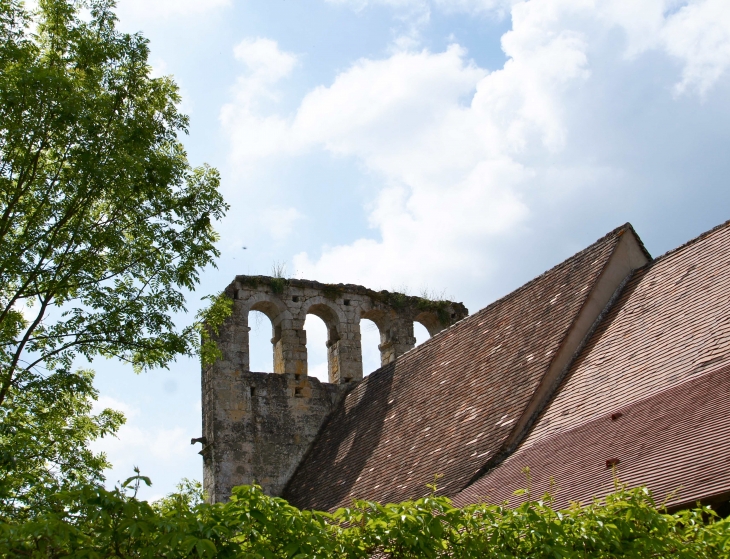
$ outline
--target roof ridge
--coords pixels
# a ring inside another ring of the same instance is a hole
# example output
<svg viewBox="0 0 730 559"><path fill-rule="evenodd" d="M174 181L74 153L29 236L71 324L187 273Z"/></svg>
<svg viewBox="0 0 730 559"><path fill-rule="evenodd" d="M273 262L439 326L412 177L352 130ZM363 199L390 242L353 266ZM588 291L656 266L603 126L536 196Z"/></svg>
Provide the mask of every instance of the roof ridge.
<svg viewBox="0 0 730 559"><path fill-rule="evenodd" d="M726 227L730 226L730 220L728 220L706 231L678 246L653 259L653 260L649 265L651 266L660 261L672 256L676 253L697 243L712 235Z"/></svg>
<svg viewBox="0 0 730 559"><path fill-rule="evenodd" d="M526 290L539 280L554 271L577 259L600 243L610 239L612 236L618 239L626 230L630 230L637 238L642 249L647 255L651 261L650 255L636 234L632 225L628 222L611 231L589 245L583 249L557 264L510 292L497 299L485 307L463 319L459 322L472 318L498 304Z"/></svg>
<svg viewBox="0 0 730 559"><path fill-rule="evenodd" d="M580 307L565 331L556 351L552 355L546 371L536 386L529 401L517 418L516 422L508 435L502 442L499 447L473 476L461 490L465 489L475 483L487 473L497 467L519 449L539 420L540 416L560 390L561 383L568 375L572 365L580 355L593 334L617 300L637 269L632 269L615 287L612 294L604 304L569 355L568 359L556 372L556 376L549 377L550 372L565 344L570 332L585 310L592 293L597 287L611 265L612 259L618 248L620 241L617 241L585 296ZM643 268L653 260L630 223L627 222L573 256L578 257L585 252L595 247L614 233L618 240L629 230L649 262L640 267ZM546 274L569 261L569 259L549 270ZM545 386L549 392L540 394ZM533 401L537 407L530 411Z"/></svg>
<svg viewBox="0 0 730 559"><path fill-rule="evenodd" d="M444 437L460 424L457 419L443 421L452 411L453 397L439 388L442 383L428 382L438 368L449 363L438 363L438 356L454 356L460 372L455 377L445 369L451 379L461 379L463 388L484 377L490 382L499 382L504 387L500 372L515 369L524 381L511 397L496 406L497 410L486 409L488 396L473 390L467 397L473 409L478 409L496 423L505 413L521 415L532 397L528 382L542 377L552 362L551 352L517 361L512 358L525 347L540 349L549 341L550 349L558 351L567 331L583 307L588 294L581 287L594 284L606 263L619 245L634 238L622 239L623 234L633 229L628 223L611 230L591 244L474 314L474 320L462 319L457 330L450 328L434 335L426 342L402 355L393 363L375 370L361 381L339 402L287 484L283 494L298 506L328 508L346 502L349 492L373 496L380 486L371 466L393 473L404 485L388 484L382 499L393 499L392 495L417 492L423 480L429 481L433 473L418 461L413 464L414 472L400 471L402 459L413 452L411 441L427 453L436 441L427 437L436 433ZM498 428L484 430L480 421L463 425L446 446L465 460L458 465L436 464L440 457L427 458L434 468L448 469L453 493L458 491L484 461L483 457L501 447L503 435ZM517 313L516 335L498 334L497 324L502 320L503 308L518 310L532 308L536 303L544 307L545 326L538 328L528 314ZM504 335L509 355L497 354L486 375L468 359L483 357L489 349L484 345ZM397 423L408 420L418 409L429 422L424 431L413 421L404 426L410 438L407 442L399 436L390 441ZM478 342L467 350L458 341L474 334ZM452 442L468 435L477 446L462 445L457 448ZM565 302L553 307L550 299L559 291L564 291ZM348 419L350 406L356 403L359 417ZM485 320L495 325L484 331L476 326ZM424 381L423 390L414 390L413 379ZM333 484L326 481L328 475L342 476ZM446 416L429 415L435 409L445 411ZM347 457L340 459L340 446ZM386 400L391 396L399 396L392 402ZM422 434L433 428L433 433ZM471 452L478 448L481 454Z"/></svg>
<svg viewBox="0 0 730 559"><path fill-rule="evenodd" d="M572 261L577 259L584 253L588 251L597 245L613 237L619 238L624 233L628 230L632 232L636 238L642 250L647 256L651 263L652 257L646 248L630 222L626 222L610 231L583 249L545 271L532 279L480 309L473 314L469 315L438 332L421 344L410 349L398 357L401 359L405 356L416 352L434 340L448 332L458 325L478 316L494 306L500 304L506 300L522 292L548 274ZM390 363L378 368L371 372L358 383L358 386L362 385L371 377L390 365Z"/></svg>
<svg viewBox="0 0 730 559"><path fill-rule="evenodd" d="M640 248L644 254L651 263L654 259L646 247L643 241L636 231L632 224L629 222L627 222L618 229L625 228L630 230L633 234L638 243Z"/></svg>

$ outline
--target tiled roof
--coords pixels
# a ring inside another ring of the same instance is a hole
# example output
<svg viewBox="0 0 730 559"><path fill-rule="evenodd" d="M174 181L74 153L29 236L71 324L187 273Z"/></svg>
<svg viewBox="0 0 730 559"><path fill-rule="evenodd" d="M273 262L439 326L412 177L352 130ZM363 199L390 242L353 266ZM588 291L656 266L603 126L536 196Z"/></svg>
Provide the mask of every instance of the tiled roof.
<svg viewBox="0 0 730 559"><path fill-rule="evenodd" d="M730 490L730 484L714 486L717 472L709 468L713 459L726 473L730 459L730 423L719 419L717 409L728 416L727 367L709 376L702 374L730 364L730 221L659 258L634 275L573 366L551 402L517 452L458 496L461 503L487 495L498 501L526 483L519 469L530 465L537 491L544 491L546 476L555 476L565 501L603 495L612 488L610 472L604 472L606 459L620 458L619 476L628 483L655 483L654 490L664 493L685 485L678 498L698 499L707 491ZM605 418L622 409L630 410L616 424ZM712 382L717 382L717 393L712 393ZM715 400L722 393L725 404Z"/></svg>
<svg viewBox="0 0 730 559"><path fill-rule="evenodd" d="M649 266L636 273L574 364L553 401L547 408L523 446L527 447L542 439L567 430L601 415L614 408L624 406L730 361L730 221L657 259Z"/></svg>
<svg viewBox="0 0 730 559"><path fill-rule="evenodd" d="M515 496L513 492L528 486L523 469L529 465L531 497L539 498L548 490L554 495L556 508L564 508L572 501L587 503L614 490L614 463L618 480L632 487L647 484L658 503L664 502L668 495L673 494L666 502L667 506L674 507L730 493L730 366L725 366L716 371L700 375L624 407L612 408L599 417L576 427L540 441L512 455L500 466L457 495L453 501L459 506L477 502L501 503L507 500L511 506L519 505L527 496Z"/></svg>
<svg viewBox="0 0 730 559"><path fill-rule="evenodd" d="M434 337L359 383L330 417L312 447L285 489L283 497L298 507L325 510L348 505L354 497L390 503L424 495L435 474L442 474L438 484L444 494L454 495L461 490L508 438L537 388L624 232L631 228L627 225L615 230L586 249L517 290Z"/></svg>

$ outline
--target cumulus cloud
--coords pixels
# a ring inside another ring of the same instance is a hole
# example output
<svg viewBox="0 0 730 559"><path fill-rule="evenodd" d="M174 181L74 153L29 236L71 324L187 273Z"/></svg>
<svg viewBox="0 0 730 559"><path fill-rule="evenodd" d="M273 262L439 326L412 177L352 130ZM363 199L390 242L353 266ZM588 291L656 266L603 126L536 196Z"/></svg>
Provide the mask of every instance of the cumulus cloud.
<svg viewBox="0 0 730 559"><path fill-rule="evenodd" d="M529 214L519 191L533 172L514 158L533 141L552 150L560 148L564 135L551 94L571 80L584 77L583 43L575 34L562 33L541 42L511 40L514 51L534 51L529 61L514 60L502 71L489 74L468 60L466 51L456 44L441 53L403 51L382 60L361 60L340 75L330 87L318 87L304 98L296 114L288 120L276 115L252 119L249 112L243 121L228 120L228 128L237 132L233 139L235 155L250 158L285 153L293 154L320 147L335 155L356 157L385 182L370 215L370 224L380 232L380 239L361 239L350 245L333 247L316 260L304 253L295 257L295 268L306 276L373 284L410 282L437 259L441 267L466 270L478 275L485 264L477 249L486 238L506 232ZM233 113L229 107L222 118L231 117Z"/></svg>
<svg viewBox="0 0 730 559"><path fill-rule="evenodd" d="M534 210L528 199L552 177L586 177L612 174L612 169L587 168L584 162L561 170L545 162L559 157L571 140L572 104L592 76L591 60L608 34L620 30L625 66L652 50L682 64L663 86L685 94L708 92L728 69L730 41L729 6L717 0L706 0L678 6L661 0L639 3L617 0L547 0L539 2L517 2L511 7L512 29L501 38L507 61L502 69L490 73L474 64L461 46L453 44L443 52L399 48L385 59L361 59L336 77L331 85L317 87L305 96L293 115L249 110L245 102L231 102L220 114L231 139L233 160L243 165L265 157L284 157L321 149L337 157L353 158L383 182L369 211L369 222L376 234L342 245L325 248L322 254L300 253L295 258L295 268L303 275L329 281L349 281L387 287L407 283L416 288L427 276L439 286L435 262L439 269L479 278L491 270L490 242L520 229ZM442 0L437 5L454 9L496 9L505 3ZM292 63L273 64L266 95L276 90L276 81L291 72ZM557 185L556 197L570 189L571 185ZM389 2L400 8L421 3Z"/></svg>
<svg viewBox="0 0 730 559"><path fill-rule="evenodd" d="M244 39L234 47L234 56L246 66L246 73L238 78L232 90L234 101L223 106L221 111L220 120L231 139L232 150L232 159L241 163L286 150L287 124L280 116L263 116L259 111L261 101L276 101L280 95L276 83L289 75L297 64L297 55L279 49L277 42L266 38Z"/></svg>
<svg viewBox="0 0 730 559"><path fill-rule="evenodd" d="M325 0L329 3L344 5L348 5L358 10L362 10L371 5L382 5L391 7L397 9L406 9L413 12L418 13L429 11L432 6L451 12L471 12L490 11L507 7L516 2L518 0Z"/></svg>
<svg viewBox="0 0 730 559"><path fill-rule="evenodd" d="M401 17L413 19L416 26L425 24L432 9L450 13L490 14L499 18L511 12L514 21L515 11L557 16L580 13L602 19L601 23L619 26L627 36L626 56L632 57L652 49L662 50L678 59L683 64L682 77L675 85L675 92L679 94L694 90L702 95L730 68L730 9L726 0L552 0L541 2L527 2L516 0L326 0L332 3L349 5L360 11L371 5L386 5L401 13Z"/></svg>
<svg viewBox="0 0 730 559"><path fill-rule="evenodd" d="M263 87L275 82L289 74L295 66L297 59L295 55L280 50L276 41L264 38L246 39L235 46L233 50L235 57L246 65L251 74L239 80L238 94L249 100L255 95L266 92ZM253 89L251 85L257 85Z"/></svg>
<svg viewBox="0 0 730 559"><path fill-rule="evenodd" d="M94 403L92 410L92 414L97 414L106 409L111 409L117 411L122 412L127 420L128 421L139 414L139 410L136 408L122 401L106 395L101 395Z"/></svg>
<svg viewBox="0 0 730 559"><path fill-rule="evenodd" d="M676 84L675 88L678 93L683 93L689 90L696 90L701 94L706 94L713 85L730 68L730 6L723 0L707 0L703 2L686 5L666 19L661 34L661 40L664 47L668 52L683 62L682 80Z"/></svg>
<svg viewBox="0 0 730 559"><path fill-rule="evenodd" d="M361 10L370 5L384 5L396 8L405 8L409 9L418 8L427 8L430 4L429 0L325 0L330 4L348 5L356 9Z"/></svg>

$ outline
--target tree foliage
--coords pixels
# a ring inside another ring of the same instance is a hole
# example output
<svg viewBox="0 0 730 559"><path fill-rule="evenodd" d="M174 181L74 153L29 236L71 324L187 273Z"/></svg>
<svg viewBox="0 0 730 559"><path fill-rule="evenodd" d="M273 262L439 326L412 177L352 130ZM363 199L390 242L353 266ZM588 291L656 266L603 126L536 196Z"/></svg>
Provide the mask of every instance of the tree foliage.
<svg viewBox="0 0 730 559"><path fill-rule="evenodd" d="M195 287L201 270L217 256L212 224L227 208L217 190L219 179L214 168L191 168L177 136L186 132L188 119L177 110L178 90L170 78L151 78L145 38L116 31L113 0L39 0L37 11L31 14L19 0L0 0L0 557L61 558L364 558L368 557L415 558L730 558L728 520L717 521L709 507L669 514L660 512L647 489L619 489L603 501L555 512L548 496L511 509L500 505L477 505L456 509L447 498L434 495L395 505L361 501L333 513L302 511L254 486L237 487L229 503L205 504L199 486L189 481L176 493L152 504L136 499L138 484L151 482L139 472L111 492L101 486L105 457L88 449L92 440L115 432L123 421L122 415L108 410L92 415L95 394L92 372L70 372L76 356L121 358L140 368L164 366L177 355L199 351L205 363L219 356L210 336L231 311L231 301L220 294L189 328L176 329L172 316L184 308L184 294Z"/></svg>
<svg viewBox="0 0 730 559"><path fill-rule="evenodd" d="M151 78L146 38L117 32L113 0L39 0L33 12L20 0L0 0L0 515L29 521L64 504L63 498L101 482L107 459L89 450L90 441L114 433L124 421L121 414L108 410L90 414L96 396L92 372L71 371L76 357L120 357L140 369L165 365L178 355L200 352L200 326L177 328L172 318L185 310L185 295L198 284L200 271L218 256L212 223L221 218L227 207L218 191L219 177L215 168L191 168L178 136L187 132L188 118L178 111L179 91L170 77ZM214 326L225 318L225 301L208 312ZM214 356L215 348L207 344L204 351Z"/></svg>
<svg viewBox="0 0 730 559"><path fill-rule="evenodd" d="M11 392L0 411L0 515L12 516L17 520L31 518L51 505L59 491L66 491L103 481L102 471L109 466L104 455L92 452L88 444L96 439L115 433L124 421L121 413L107 409L94 416L91 412L97 393L93 386L93 375L89 370L70 373L61 371L42 379L32 379L24 384L24 390Z"/></svg>
<svg viewBox="0 0 730 559"><path fill-rule="evenodd" d="M13 391L42 381L42 371L68 371L77 355L119 357L140 369L165 365L177 355L195 353L200 338L194 327L176 329L171 316L185 310L185 292L196 287L201 269L214 262L216 235L211 225L227 208L218 191L219 175L210 167L191 168L178 136L187 131L188 121L176 108L180 100L176 84L169 77L151 78L146 38L116 31L113 0L40 0L36 13L28 12L19 0L0 0L0 405Z"/></svg>
<svg viewBox="0 0 730 559"><path fill-rule="evenodd" d="M188 484L184 491L152 504L137 500L120 489L110 492L95 486L58 494L57 506L29 522L17 523L6 521L0 523L0 555L39 558L71 557L168 558L283 558L356 559L374 557L400 559L423 558L523 558L527 559L580 558L679 558L694 559L730 557L730 532L727 520L717 521L708 507L671 514L661 513L645 488L630 490L620 488L603 501L559 511L551 509L549 498L529 501L514 509L496 505L477 505L456 509L446 497L431 496L415 501L385 505L362 501L332 514L298 510L281 499L265 496L257 486L238 486L229 503L210 505L200 501L200 491Z"/></svg>

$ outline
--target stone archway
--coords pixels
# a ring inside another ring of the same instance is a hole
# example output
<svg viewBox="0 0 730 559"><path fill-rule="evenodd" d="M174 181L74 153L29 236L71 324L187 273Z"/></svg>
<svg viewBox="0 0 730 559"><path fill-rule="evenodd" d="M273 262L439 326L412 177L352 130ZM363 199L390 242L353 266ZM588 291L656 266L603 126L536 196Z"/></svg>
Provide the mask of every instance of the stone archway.
<svg viewBox="0 0 730 559"><path fill-rule="evenodd" d="M413 320L422 312L436 309L439 322L431 324L433 331L442 329L468 314L460 303L436 302L383 291L378 292L354 285L324 284L312 281L254 276L237 276L224 293L234 301L232 314L213 336L221 353L221 358L202 369L203 399L204 485L212 500L226 499L234 485L260 483L268 494L279 495L325 421L349 386L363 379L360 325L361 318L373 320L379 327L381 362L386 365L414 347ZM252 310L264 312L272 322L272 342L274 353L274 374L250 372L248 315ZM316 315L324 321L328 331L329 383L307 376L307 352L304 322L308 314Z"/></svg>
<svg viewBox="0 0 730 559"><path fill-rule="evenodd" d="M241 301L242 311L246 318L246 352L249 357L247 361L249 366L246 370L250 369L250 360L249 333L251 329L248 325L248 319L250 311L257 311L262 313L268 317L271 322L272 328L272 335L271 340L273 356L273 373L285 373L283 353L284 343L282 340L282 333L286 327L287 323L291 322L291 314L280 299L267 293L254 293L249 297Z"/></svg>
<svg viewBox="0 0 730 559"><path fill-rule="evenodd" d="M273 326L272 341L274 348L274 373L290 375L305 388L307 376L307 358L306 333L303 327L307 314L314 314L324 321L328 331L328 360L329 382L335 384L357 382L363 378L360 320L364 318L374 321L380 332L381 366L395 361L397 357L414 347L413 320L421 322L432 335L468 315L467 309L462 304L445 301L432 302L422 298L384 291L375 291L357 285L327 284L305 280L274 278L263 276L238 276L226 291L235 301L234 314L221 329L219 346L223 354L222 362L217 366L223 369L233 366L249 371L248 346L248 311L258 309L270 318Z"/></svg>
<svg viewBox="0 0 730 559"><path fill-rule="evenodd" d="M306 315L311 314L320 318L324 323L327 329L327 344L328 378L330 383L337 384L345 384L362 378L362 366L359 325L352 322L336 303L323 296L316 296L307 300L302 307L300 317L305 321Z"/></svg>

